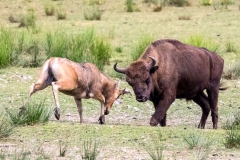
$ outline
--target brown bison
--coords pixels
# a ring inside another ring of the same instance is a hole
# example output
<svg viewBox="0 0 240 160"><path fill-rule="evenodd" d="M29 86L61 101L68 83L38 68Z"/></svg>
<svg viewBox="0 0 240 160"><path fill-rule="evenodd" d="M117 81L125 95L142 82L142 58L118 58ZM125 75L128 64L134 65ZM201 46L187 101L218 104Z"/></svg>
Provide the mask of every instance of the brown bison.
<svg viewBox="0 0 240 160"><path fill-rule="evenodd" d="M125 68L117 68L117 62L114 66L115 71L126 75L126 80L133 89L136 96L136 101L143 102L149 100L153 102L155 108L155 112L152 116L150 123L151 126L155 126L159 124L162 126L166 126L166 113L170 106L175 100L177 98L179 99L184 98L188 100L192 100L202 108L202 116L198 127L203 129L210 111L212 116L213 128L217 130L218 118L218 108L217 106L219 89L225 89L220 87L220 82L224 64L224 60L219 55L204 48L200 48L185 44L182 43L176 40L158 40L150 44L146 49L139 59L131 63L129 67ZM206 90L206 95L204 90Z"/></svg>
<svg viewBox="0 0 240 160"><path fill-rule="evenodd" d="M60 106L58 98L58 91L59 91L67 95L73 96L77 105L80 118L80 123L84 122L83 121L82 112L82 107L81 98L93 98L101 102L101 109L100 116L99 120L101 124L105 123L105 119L104 114L107 115L114 102L119 96L130 92L124 90L120 90L118 84L101 73L96 66L90 63L76 63L69 60L65 58L58 58L54 57L56 58L51 58L46 61L43 66L38 79L37 82L32 85L29 96L29 100L32 94L47 87L47 86L52 85L52 88L56 104L55 112L55 116L59 121L60 115Z"/></svg>

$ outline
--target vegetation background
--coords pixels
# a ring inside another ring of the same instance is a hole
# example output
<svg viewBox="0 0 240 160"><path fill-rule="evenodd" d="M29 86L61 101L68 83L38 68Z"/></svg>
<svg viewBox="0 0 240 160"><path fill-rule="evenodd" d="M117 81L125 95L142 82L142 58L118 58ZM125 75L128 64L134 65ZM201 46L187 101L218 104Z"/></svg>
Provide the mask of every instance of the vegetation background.
<svg viewBox="0 0 240 160"><path fill-rule="evenodd" d="M236 159L240 159L239 149L240 143L239 117L240 113L239 89L240 85L238 78L240 74L239 64L240 44L240 0L193 0L189 1L181 0L122 0L118 1L104 0L0 0L0 67L0 159L91 159L119 159ZM198 46L202 46L216 52L224 58L225 63L223 79L230 88L219 95L219 130L213 130L210 115L205 130L200 130L196 127L200 121L201 109L192 102L187 102L183 100L177 100L173 103L168 112L167 127L149 127L149 121L154 109L150 102L140 103L135 100L135 96L126 95L116 102L106 119L106 125L98 125L98 120L100 108L99 102L91 99L83 101L84 109L83 113L84 123L80 125L76 106L72 97L60 94L60 100L62 115L60 121L56 121L50 110L55 106L50 87L33 95L31 105L36 108L46 107L49 112L44 112L46 117L50 116L50 121L38 121L36 124L34 118L27 122L20 119L13 121L15 114L28 96L29 86L36 80L41 66L46 59L52 56L66 57L78 62L89 61L94 63L107 75L116 80L121 80L121 87L131 89L124 80L124 75L119 75L113 71L113 65L116 61L121 68L128 65L139 56L150 42L164 38L177 39L183 42Z"/></svg>

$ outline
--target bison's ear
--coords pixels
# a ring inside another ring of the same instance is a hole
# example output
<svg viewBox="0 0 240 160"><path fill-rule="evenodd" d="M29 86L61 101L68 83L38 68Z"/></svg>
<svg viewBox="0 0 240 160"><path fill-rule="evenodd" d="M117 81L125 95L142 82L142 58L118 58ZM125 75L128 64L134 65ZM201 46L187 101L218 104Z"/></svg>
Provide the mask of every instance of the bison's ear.
<svg viewBox="0 0 240 160"><path fill-rule="evenodd" d="M155 66L150 69L150 74L152 74L160 67L157 66Z"/></svg>

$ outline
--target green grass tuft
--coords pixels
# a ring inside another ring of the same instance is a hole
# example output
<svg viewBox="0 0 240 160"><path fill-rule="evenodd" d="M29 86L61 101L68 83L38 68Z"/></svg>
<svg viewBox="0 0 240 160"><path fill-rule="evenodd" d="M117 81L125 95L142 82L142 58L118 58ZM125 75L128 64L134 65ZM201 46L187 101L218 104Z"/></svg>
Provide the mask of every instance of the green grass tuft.
<svg viewBox="0 0 240 160"><path fill-rule="evenodd" d="M95 160L97 159L97 155L100 153L98 152L99 142L97 140L93 140L89 138L86 138L83 142L82 149L83 147L82 152L82 159L85 160Z"/></svg>
<svg viewBox="0 0 240 160"><path fill-rule="evenodd" d="M193 35L191 36L184 42L194 46L199 47L203 47L213 52L216 52L216 54L219 50L219 44L215 41L209 38L207 38L201 35ZM219 52L218 54L220 54Z"/></svg>
<svg viewBox="0 0 240 160"><path fill-rule="evenodd" d="M46 107L45 104L45 100L40 101L42 102L36 103L29 103L20 110L20 112L19 113L19 109L11 109L7 108L5 109L7 113L10 117L14 125L32 125L41 123L45 123L49 121L51 114L52 116L53 110L51 107Z"/></svg>
<svg viewBox="0 0 240 160"><path fill-rule="evenodd" d="M154 38L151 36L146 34L142 36L141 36L136 44L132 47L131 52L133 62L134 61L138 59L143 53L149 44L154 41Z"/></svg>
<svg viewBox="0 0 240 160"><path fill-rule="evenodd" d="M5 113L1 112L0 115L0 139L9 137L14 131L15 126L10 122L10 118L9 120Z"/></svg>

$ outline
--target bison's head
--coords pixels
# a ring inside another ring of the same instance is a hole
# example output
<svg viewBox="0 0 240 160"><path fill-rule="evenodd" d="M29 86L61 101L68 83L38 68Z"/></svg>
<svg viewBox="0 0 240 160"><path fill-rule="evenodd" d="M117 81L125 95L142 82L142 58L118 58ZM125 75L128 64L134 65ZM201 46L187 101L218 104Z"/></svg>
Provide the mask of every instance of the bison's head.
<svg viewBox="0 0 240 160"><path fill-rule="evenodd" d="M145 60L146 61L140 60L136 61L132 63L131 64L128 68L117 68L117 62L114 66L114 70L117 72L121 73L126 74L126 80L130 86L132 86L133 89L136 96L136 100L140 102L144 102L148 100L149 100L153 84L152 75L158 68L158 66L155 66L156 62L155 58L154 58L150 56L148 57L152 60L151 61L150 63Z"/></svg>

